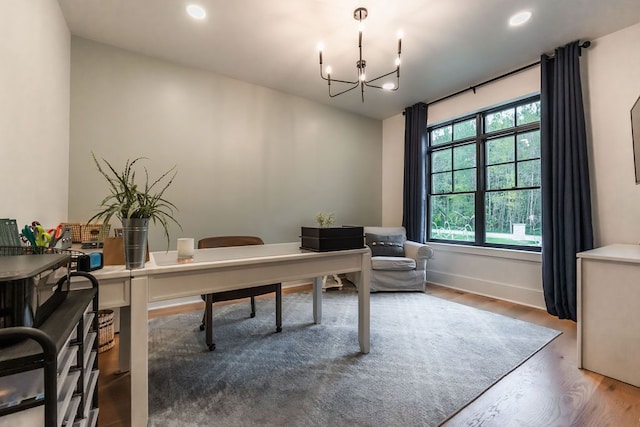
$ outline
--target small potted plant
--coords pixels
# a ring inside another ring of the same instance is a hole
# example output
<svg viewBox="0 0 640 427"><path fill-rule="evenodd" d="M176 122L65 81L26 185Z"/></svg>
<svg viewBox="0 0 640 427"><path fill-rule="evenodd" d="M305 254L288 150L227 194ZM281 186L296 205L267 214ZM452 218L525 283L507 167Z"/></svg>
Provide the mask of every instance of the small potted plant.
<svg viewBox="0 0 640 427"><path fill-rule="evenodd" d="M334 213L330 213L326 214L322 212L319 212L316 216L316 221L321 228L325 228L330 227L335 223L335 215Z"/></svg>
<svg viewBox="0 0 640 427"><path fill-rule="evenodd" d="M102 219L105 225L114 216L120 220L123 226L124 240L125 264L128 269L144 268L149 220L162 225L169 249L170 238L168 228L168 223L173 222L182 228L174 216L177 207L162 196L172 183L177 173L175 165L150 184L148 169L144 166L144 185L139 185L136 181L136 165L147 158L139 157L133 160L127 160L122 171L118 171L107 160L103 159L104 168L92 152L93 159L99 172L104 176L109 185L110 194L104 198L100 204L101 210L92 217L88 222L95 220Z"/></svg>

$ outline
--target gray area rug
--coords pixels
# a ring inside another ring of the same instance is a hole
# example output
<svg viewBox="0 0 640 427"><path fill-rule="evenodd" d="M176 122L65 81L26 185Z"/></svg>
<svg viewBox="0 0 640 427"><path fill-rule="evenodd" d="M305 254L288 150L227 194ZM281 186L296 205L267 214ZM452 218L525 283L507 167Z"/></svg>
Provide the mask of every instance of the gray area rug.
<svg viewBox="0 0 640 427"><path fill-rule="evenodd" d="M257 317L249 319L249 302L214 307L214 335L217 349L209 353L204 342L204 333L199 330L201 311L154 319L149 322L149 425L157 426L436 426L520 364L558 335L558 331L418 293L379 293L371 295L371 353L360 354L357 337L357 294L351 289L323 293L323 319L320 325L313 324L311 292L283 295L283 333L275 333L275 304L273 298L257 299Z"/></svg>

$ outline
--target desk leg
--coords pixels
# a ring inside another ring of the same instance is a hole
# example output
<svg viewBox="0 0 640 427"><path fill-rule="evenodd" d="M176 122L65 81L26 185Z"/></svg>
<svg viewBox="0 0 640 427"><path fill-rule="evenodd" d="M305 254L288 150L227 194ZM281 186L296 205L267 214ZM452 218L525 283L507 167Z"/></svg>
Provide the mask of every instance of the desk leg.
<svg viewBox="0 0 640 427"><path fill-rule="evenodd" d="M320 324L322 317L322 277L315 277L313 280L313 316L315 324Z"/></svg>
<svg viewBox="0 0 640 427"><path fill-rule="evenodd" d="M146 426L148 421L148 309L147 305L148 301L148 277L144 276L131 279L131 311L130 316L131 338L131 353L134 357L131 358L131 368L130 372L131 380L131 426Z"/></svg>
<svg viewBox="0 0 640 427"><path fill-rule="evenodd" d="M205 330L205 340L206 344L210 351L215 350L215 345L213 341L213 328L212 321L213 299L213 294L206 294L205 299L205 312L204 316Z"/></svg>
<svg viewBox="0 0 640 427"><path fill-rule="evenodd" d="M131 314L130 305L125 307L120 307L120 319L119 342L119 372L122 373L130 371L131 361Z"/></svg>
<svg viewBox="0 0 640 427"><path fill-rule="evenodd" d="M362 353L369 353L370 349L370 282L371 260L370 252L363 255L362 264L362 268L360 276L360 282L358 288L358 336L360 348Z"/></svg>

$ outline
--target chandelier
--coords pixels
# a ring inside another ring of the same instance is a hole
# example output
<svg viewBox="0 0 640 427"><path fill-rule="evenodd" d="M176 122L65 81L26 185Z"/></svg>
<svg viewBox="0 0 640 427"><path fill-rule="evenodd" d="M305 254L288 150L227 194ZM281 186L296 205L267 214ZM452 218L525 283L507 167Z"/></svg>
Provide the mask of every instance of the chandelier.
<svg viewBox="0 0 640 427"><path fill-rule="evenodd" d="M359 36L358 38L359 58L356 63L357 75L357 79L354 81L336 79L331 76L332 70L330 66L326 66L326 78L323 72L323 47L320 43L318 47L319 53L320 75L323 80L327 81L329 96L332 98L348 92L360 87L362 102L364 102L364 93L365 87L380 89L391 91L397 91L399 86L400 68L401 44L402 33L398 31L398 46L397 57L395 61L395 69L387 73L371 79L367 79L365 71L366 67L366 62L363 58L362 47L362 42L364 25L363 22L366 18L368 13L366 8L361 7L354 10L353 16L359 23ZM333 94L331 87L332 82L351 85L352 86ZM395 83L391 82L379 83L374 83L390 75L395 74L396 79Z"/></svg>

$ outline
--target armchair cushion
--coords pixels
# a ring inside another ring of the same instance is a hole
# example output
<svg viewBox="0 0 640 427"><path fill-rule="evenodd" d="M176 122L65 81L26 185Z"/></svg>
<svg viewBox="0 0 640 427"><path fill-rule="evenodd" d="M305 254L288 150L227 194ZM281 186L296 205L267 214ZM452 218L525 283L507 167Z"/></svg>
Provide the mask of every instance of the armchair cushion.
<svg viewBox="0 0 640 427"><path fill-rule="evenodd" d="M404 235L399 234L397 235L383 235L371 233L366 233L365 236L366 243L370 248L372 253L372 257L378 257L382 256L387 257L405 257L404 248L404 243L405 239Z"/></svg>
<svg viewBox="0 0 640 427"><path fill-rule="evenodd" d="M391 256L379 256L372 258L372 270L377 270L407 271L416 269L416 263L415 259L403 257Z"/></svg>

